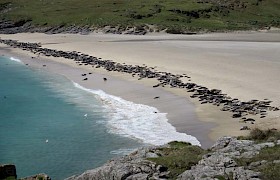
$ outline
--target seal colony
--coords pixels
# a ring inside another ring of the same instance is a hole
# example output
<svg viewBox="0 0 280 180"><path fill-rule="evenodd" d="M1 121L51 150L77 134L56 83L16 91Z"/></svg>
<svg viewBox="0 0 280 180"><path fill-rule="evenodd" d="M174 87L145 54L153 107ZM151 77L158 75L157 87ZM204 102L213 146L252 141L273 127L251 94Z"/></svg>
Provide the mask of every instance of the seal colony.
<svg viewBox="0 0 280 180"><path fill-rule="evenodd" d="M278 111L280 107L274 107L270 105L272 101L270 101L267 99L262 100L258 100L242 101L236 98L232 98L218 89L210 89L204 86L191 82L184 83L180 78L188 78L190 82L190 77L185 74L174 74L167 72L162 72L158 71L153 67L134 65L121 64L110 60L103 60L100 58L88 55L80 52L72 51L60 51L52 49L44 48L38 43L28 43L20 42L13 40L8 40L0 39L0 42L15 48L19 48L26 51L29 51L35 54L56 57L61 57L75 61L78 65L91 66L94 68L102 68L108 71L114 71L131 74L133 77L137 76L139 81L144 78L150 78L155 79L159 82L153 86L155 88L168 86L172 88L179 88L184 89L191 94L190 98L197 98L202 104L206 104L206 103L221 107L220 110L231 112L232 118L240 118L244 122L250 122L253 124L255 120L247 116L253 115L257 115L261 118L265 118L269 110L270 111ZM246 129L245 127L240 129Z"/></svg>

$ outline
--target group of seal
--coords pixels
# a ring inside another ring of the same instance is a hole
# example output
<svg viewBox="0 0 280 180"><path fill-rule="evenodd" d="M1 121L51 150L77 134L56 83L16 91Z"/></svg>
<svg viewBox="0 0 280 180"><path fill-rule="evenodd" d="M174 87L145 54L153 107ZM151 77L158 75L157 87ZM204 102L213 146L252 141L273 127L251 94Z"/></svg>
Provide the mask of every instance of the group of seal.
<svg viewBox="0 0 280 180"><path fill-rule="evenodd" d="M190 77L185 74L180 75L167 72L162 72L158 71L153 67L148 67L145 65L132 65L122 64L115 62L111 60L105 60L79 52L73 51L63 51L45 48L41 47L40 43L29 43L19 42L15 40L8 40L0 39L0 43L3 43L12 47L32 52L35 54L39 54L47 56L60 57L73 60L80 65L92 66L94 68L103 68L108 71L115 71L119 72L128 73L132 75L133 77L138 76L139 80L145 78L152 78L157 80L159 82L153 86L154 88L159 87L169 86L172 88L179 88L184 89L193 95L189 96L192 98L198 98L202 105L207 103L215 105L220 106L222 111L227 111L232 112L232 118L241 118L245 122L249 121L253 122L255 120L251 118L246 118L247 115L258 115L262 118L266 117L268 111L278 111L280 107L274 107L270 105L272 101L266 100L252 100L244 102L236 98L232 98L218 89L210 89L192 82L184 82L180 78L188 78L190 81ZM105 82L108 79L104 79Z"/></svg>

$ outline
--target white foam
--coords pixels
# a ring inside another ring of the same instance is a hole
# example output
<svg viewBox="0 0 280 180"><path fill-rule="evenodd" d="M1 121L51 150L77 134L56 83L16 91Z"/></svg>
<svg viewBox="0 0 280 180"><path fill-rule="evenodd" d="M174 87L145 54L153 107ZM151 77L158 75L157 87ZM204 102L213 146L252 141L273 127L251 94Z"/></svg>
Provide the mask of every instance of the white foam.
<svg viewBox="0 0 280 180"><path fill-rule="evenodd" d="M137 149L120 149L116 150L110 151L110 154L119 155L126 155L131 153L135 151Z"/></svg>
<svg viewBox="0 0 280 180"><path fill-rule="evenodd" d="M94 90L85 88L74 82L75 87L92 93L96 95L96 98L100 100L107 111L110 117L108 118L107 127L109 128L109 132L136 139L140 140L145 143L149 144L158 145L162 145L172 141L182 141L189 142L194 145L199 145L200 147L200 142L193 136L182 133L177 132L175 128L169 123L165 113L160 113L156 108L141 104L137 104L112 95L107 94L101 90Z"/></svg>
<svg viewBox="0 0 280 180"><path fill-rule="evenodd" d="M19 59L12 57L10 57L10 60L15 61L21 63L23 62Z"/></svg>
<svg viewBox="0 0 280 180"><path fill-rule="evenodd" d="M70 104L82 109L83 111L82 110L83 114L79 115L85 119L91 115L94 114L103 114L102 112L103 108L100 108L100 105L93 102L94 100L97 102L99 101L94 98L95 97L89 98L88 96L88 92L84 92L83 90L79 89L73 87L73 84L65 83L65 81L64 77L60 79L56 76L50 76L49 74L48 78L43 81L42 82L46 88L47 88L56 93L52 96L54 96L57 98L62 98L63 96L63 100ZM83 93L80 92L82 91Z"/></svg>

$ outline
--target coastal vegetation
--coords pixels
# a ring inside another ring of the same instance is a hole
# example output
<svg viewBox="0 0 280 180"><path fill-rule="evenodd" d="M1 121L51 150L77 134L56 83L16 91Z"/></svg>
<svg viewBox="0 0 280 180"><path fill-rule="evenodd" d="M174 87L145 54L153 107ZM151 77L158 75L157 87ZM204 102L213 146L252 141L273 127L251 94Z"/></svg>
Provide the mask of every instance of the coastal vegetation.
<svg viewBox="0 0 280 180"><path fill-rule="evenodd" d="M205 150L198 146L193 146L189 143L181 142L174 141L176 142L170 142L168 147L164 148L159 148L156 153L161 156L154 158L149 158L149 161L150 160L164 166L165 167L167 167L170 172L169 177L170 178L175 180L177 176L182 173L186 170L190 169L193 165L197 164L199 160L201 160L203 155L207 153L207 150Z"/></svg>
<svg viewBox="0 0 280 180"><path fill-rule="evenodd" d="M241 166L249 167L249 165L255 162L261 163L259 164L261 165L254 167L250 166L251 168L251 170L261 172L261 179L278 180L280 176L280 163L277 161L280 161L280 145L278 145L276 146L262 149L257 155L252 158L249 158L235 159L238 165Z"/></svg>
<svg viewBox="0 0 280 180"><path fill-rule="evenodd" d="M251 130L248 136L244 137L239 137L239 139L247 139L256 141L261 142L270 141L274 141L280 139L280 131L278 131L274 129L260 130L262 129L256 128L252 130Z"/></svg>
<svg viewBox="0 0 280 180"><path fill-rule="evenodd" d="M236 162L241 166L249 166L251 163L256 162L266 162L258 166L253 168L252 170L261 172L261 178L264 179L275 180L279 179L280 175L280 145L276 145L276 146L262 149L257 155L252 158L248 158L236 159ZM262 130L257 128L252 130L247 138L246 137L243 139L248 139L253 140L259 142L264 142L268 141L271 142L276 141L280 139L280 131L272 130L270 129L266 130ZM279 162L277 163L274 162Z"/></svg>
<svg viewBox="0 0 280 180"><path fill-rule="evenodd" d="M211 149L205 150L197 146L192 146L191 144L182 142L172 142L168 144L169 146L157 149L158 150L154 152L159 155L159 157L153 158L148 159L152 161L167 168L170 172L169 177L171 179L175 179L181 174L185 171L191 169L191 167L197 164L203 157L203 156L207 157L207 154L215 153L215 150ZM260 175L261 179L266 179L275 180L280 177L280 145L276 145L271 147L267 147L260 150L259 153L249 158L233 158L239 167L244 167L245 169L249 169L261 173ZM275 130L267 129L269 130L262 130L257 128L252 130L251 130L248 136L240 137L238 139L247 140L252 140L258 143L275 142L280 139L280 132ZM221 175L217 175L216 178L223 180L227 179L231 179L233 174L229 174L228 176Z"/></svg>
<svg viewBox="0 0 280 180"><path fill-rule="evenodd" d="M280 26L280 1L276 0L156 0L152 1L148 0L104 0L100 1L82 0L13 0L1 0L0 5L0 20L5 21L10 20L19 24L23 24L29 21L32 25L41 26L84 26L99 28L106 26L133 27L148 25L153 25L158 30L166 29L171 33L178 33L198 31L213 31L236 30L246 30Z"/></svg>

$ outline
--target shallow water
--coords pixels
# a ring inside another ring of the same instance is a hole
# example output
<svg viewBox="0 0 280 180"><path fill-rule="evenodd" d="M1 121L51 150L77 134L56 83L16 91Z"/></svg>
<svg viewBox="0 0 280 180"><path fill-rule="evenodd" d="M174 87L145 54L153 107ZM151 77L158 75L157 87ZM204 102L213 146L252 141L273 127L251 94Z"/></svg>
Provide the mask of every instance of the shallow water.
<svg viewBox="0 0 280 180"><path fill-rule="evenodd" d="M104 108L92 94L74 87L72 82L61 76L54 76L43 71L31 69L18 62L12 61L6 58L1 57L0 62L0 137L0 164L10 163L16 164L18 176L21 177L43 172L48 174L53 179L62 179L72 175L81 173L86 170L99 166L114 156L129 152L143 144L136 140L118 135L109 133L105 123L108 121ZM87 113L87 117L83 116Z"/></svg>
<svg viewBox="0 0 280 180"><path fill-rule="evenodd" d="M161 145L175 140L191 142L198 145L200 144L195 137L176 132L175 128L169 124L165 113L159 112L156 108L127 101L121 98L107 94L100 90L88 89L58 74L52 74L42 69L29 68L22 63L19 59L13 58L0 58L0 140L0 164L9 163L16 164L19 177L26 176L42 172L46 173L53 179L62 179L74 174L78 174L101 165L113 157L120 155L126 154L139 147L150 144L157 145Z"/></svg>

